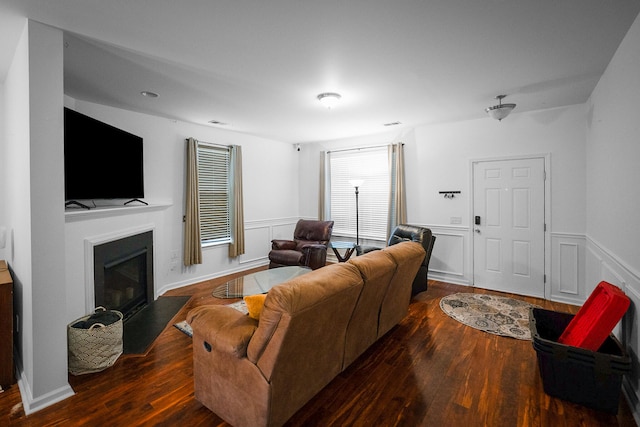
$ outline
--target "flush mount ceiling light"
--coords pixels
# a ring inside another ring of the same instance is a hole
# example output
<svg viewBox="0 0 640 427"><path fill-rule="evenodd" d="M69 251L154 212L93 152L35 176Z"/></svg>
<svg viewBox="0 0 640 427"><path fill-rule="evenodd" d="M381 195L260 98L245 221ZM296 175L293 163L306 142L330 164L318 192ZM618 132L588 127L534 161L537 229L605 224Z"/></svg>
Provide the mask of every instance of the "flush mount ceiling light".
<svg viewBox="0 0 640 427"><path fill-rule="evenodd" d="M317 98L326 108L331 109L336 106L340 99L341 99L341 95L337 93L331 92L325 92L327 93L322 93L318 95L317 94Z"/></svg>
<svg viewBox="0 0 640 427"><path fill-rule="evenodd" d="M157 98L159 95L157 93L149 91L143 91L139 93L146 97L153 98Z"/></svg>
<svg viewBox="0 0 640 427"><path fill-rule="evenodd" d="M508 95L499 95L495 98L499 100L499 104L485 109L489 116L500 121L509 115L512 110L516 107L516 104L511 103L509 104L502 104L502 99Z"/></svg>

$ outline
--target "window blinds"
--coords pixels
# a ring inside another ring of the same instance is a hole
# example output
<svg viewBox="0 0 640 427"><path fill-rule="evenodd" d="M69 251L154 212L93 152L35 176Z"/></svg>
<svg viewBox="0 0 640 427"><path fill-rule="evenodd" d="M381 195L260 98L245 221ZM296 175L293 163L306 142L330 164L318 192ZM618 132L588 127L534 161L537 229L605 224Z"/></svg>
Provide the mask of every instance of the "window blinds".
<svg viewBox="0 0 640 427"><path fill-rule="evenodd" d="M198 179L199 191L201 238L202 244L212 243L229 242L231 234L230 215L231 186L230 173L230 148L226 147L210 145L205 143L198 143Z"/></svg>
<svg viewBox="0 0 640 427"><path fill-rule="evenodd" d="M351 185L350 180L364 180L359 189L359 234L361 239L386 240L389 194L389 172L388 147L382 147L334 152L330 152L330 200L331 218L334 222L333 235L349 237L356 237L356 221L355 188Z"/></svg>

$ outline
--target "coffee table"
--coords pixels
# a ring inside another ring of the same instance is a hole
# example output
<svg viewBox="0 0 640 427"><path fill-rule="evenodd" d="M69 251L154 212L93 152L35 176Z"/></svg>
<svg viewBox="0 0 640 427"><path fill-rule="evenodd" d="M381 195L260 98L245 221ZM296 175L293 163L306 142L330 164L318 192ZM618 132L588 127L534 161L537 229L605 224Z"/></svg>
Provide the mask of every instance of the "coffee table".
<svg viewBox="0 0 640 427"><path fill-rule="evenodd" d="M352 242L333 241L329 243L329 244L337 258L339 262L346 262L350 258L357 246L356 244ZM337 249L344 249L345 251L344 255L341 255Z"/></svg>
<svg viewBox="0 0 640 427"><path fill-rule="evenodd" d="M224 284L217 287L213 290L212 295L217 298L240 298L251 295L266 293L273 287L294 278L312 271L309 267L288 266L264 270L233 279Z"/></svg>

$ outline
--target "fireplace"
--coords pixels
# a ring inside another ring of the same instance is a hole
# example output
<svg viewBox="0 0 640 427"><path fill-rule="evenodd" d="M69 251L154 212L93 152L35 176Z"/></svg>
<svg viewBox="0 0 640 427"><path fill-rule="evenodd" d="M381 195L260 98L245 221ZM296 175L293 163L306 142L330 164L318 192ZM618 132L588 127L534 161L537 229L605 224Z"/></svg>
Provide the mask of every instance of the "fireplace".
<svg viewBox="0 0 640 427"><path fill-rule="evenodd" d="M94 285L95 305L122 312L126 320L153 300L153 232L149 231L94 246Z"/></svg>

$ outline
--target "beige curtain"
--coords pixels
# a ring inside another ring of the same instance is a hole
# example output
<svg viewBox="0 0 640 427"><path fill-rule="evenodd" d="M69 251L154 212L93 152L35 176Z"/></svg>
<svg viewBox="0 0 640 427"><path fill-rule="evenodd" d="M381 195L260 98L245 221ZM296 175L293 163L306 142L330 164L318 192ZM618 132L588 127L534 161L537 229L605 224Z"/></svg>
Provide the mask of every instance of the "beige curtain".
<svg viewBox="0 0 640 427"><path fill-rule="evenodd" d="M243 206L242 164L242 153L241 146L231 146L231 156L233 183L232 185L233 193L231 219L231 232L232 238L229 247L229 257L236 257L245 253L244 221Z"/></svg>
<svg viewBox="0 0 640 427"><path fill-rule="evenodd" d="M389 193L390 197L387 230L387 240L396 225L406 223L407 219L406 204L405 176L404 165L404 144L400 143L389 145L389 169L391 174L390 179L390 189Z"/></svg>
<svg viewBox="0 0 640 427"><path fill-rule="evenodd" d="M326 220L327 215L326 211L327 205L326 200L327 178L326 161L327 153L323 150L320 154L319 186L318 214L318 219L322 221Z"/></svg>
<svg viewBox="0 0 640 427"><path fill-rule="evenodd" d="M184 265L189 266L202 263L202 252L200 234L200 219L198 191L197 152L197 146L198 142L190 137L187 141L187 151L186 156L187 160L186 171L186 195L185 216L184 220L185 224L184 247Z"/></svg>

